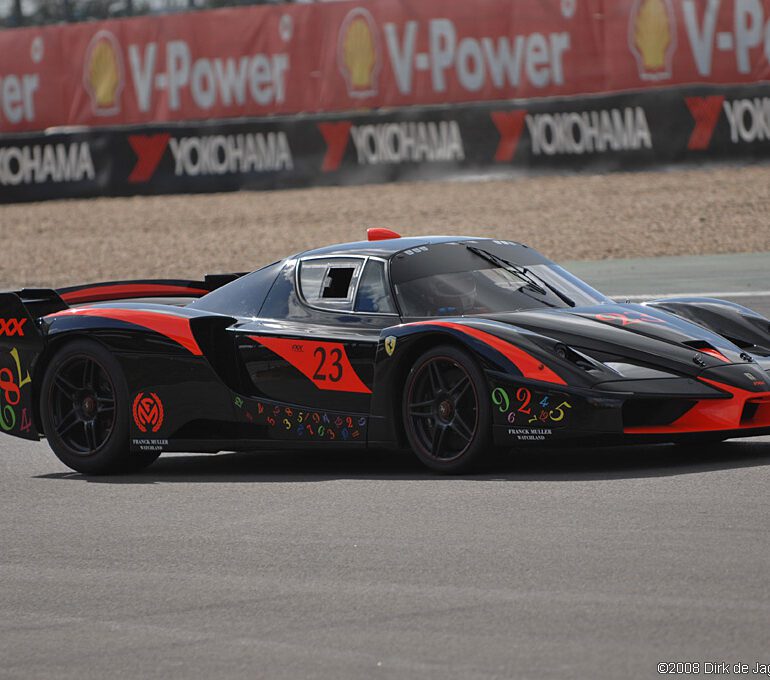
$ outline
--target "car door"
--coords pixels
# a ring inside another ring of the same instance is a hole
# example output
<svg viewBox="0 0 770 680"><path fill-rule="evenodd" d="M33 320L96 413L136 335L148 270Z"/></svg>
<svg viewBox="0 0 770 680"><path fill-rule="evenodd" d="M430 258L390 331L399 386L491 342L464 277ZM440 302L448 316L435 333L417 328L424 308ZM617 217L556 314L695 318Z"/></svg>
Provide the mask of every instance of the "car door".
<svg viewBox="0 0 770 680"><path fill-rule="evenodd" d="M319 409L354 415L368 415L373 387L374 362L381 329L399 322L385 276L386 263L380 259L362 256L323 256L289 262L270 292L258 319L240 324L237 329L239 350L255 397L306 409Z"/></svg>

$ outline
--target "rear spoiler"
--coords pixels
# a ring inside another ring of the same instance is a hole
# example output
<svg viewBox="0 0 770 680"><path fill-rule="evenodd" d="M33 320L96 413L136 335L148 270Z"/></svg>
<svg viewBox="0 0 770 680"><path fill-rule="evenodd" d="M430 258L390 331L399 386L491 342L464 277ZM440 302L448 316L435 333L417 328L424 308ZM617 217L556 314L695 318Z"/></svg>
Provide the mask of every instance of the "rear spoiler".
<svg viewBox="0 0 770 680"><path fill-rule="evenodd" d="M18 291L0 293L0 314L24 313L33 323L39 318L66 309L68 306L54 289L33 289L29 288Z"/></svg>
<svg viewBox="0 0 770 680"><path fill-rule="evenodd" d="M73 305L105 301L161 297L181 297L200 298L212 291L245 275L245 273L206 275L202 281L165 279L112 281L62 288L55 291L59 298L67 305Z"/></svg>

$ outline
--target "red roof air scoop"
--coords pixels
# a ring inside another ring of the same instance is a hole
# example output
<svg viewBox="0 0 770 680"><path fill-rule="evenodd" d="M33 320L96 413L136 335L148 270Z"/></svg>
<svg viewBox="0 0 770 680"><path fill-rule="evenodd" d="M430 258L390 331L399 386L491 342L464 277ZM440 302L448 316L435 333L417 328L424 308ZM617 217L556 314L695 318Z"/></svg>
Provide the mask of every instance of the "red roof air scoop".
<svg viewBox="0 0 770 680"><path fill-rule="evenodd" d="M375 241L392 239L401 238L401 235L396 232L386 228L369 228L367 231L367 241Z"/></svg>

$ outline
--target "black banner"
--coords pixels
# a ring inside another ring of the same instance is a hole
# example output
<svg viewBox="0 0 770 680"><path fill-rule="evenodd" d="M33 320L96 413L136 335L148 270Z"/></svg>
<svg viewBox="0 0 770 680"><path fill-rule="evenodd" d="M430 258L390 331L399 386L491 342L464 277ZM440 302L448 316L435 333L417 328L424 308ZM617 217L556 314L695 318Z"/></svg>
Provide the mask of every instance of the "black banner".
<svg viewBox="0 0 770 680"><path fill-rule="evenodd" d="M369 183L503 170L632 169L681 163L764 158L770 156L770 87L752 87L677 89L588 98L501 104L402 109L352 115L259 119L244 121L155 126L0 137L0 202L61 198L285 188L318 185Z"/></svg>

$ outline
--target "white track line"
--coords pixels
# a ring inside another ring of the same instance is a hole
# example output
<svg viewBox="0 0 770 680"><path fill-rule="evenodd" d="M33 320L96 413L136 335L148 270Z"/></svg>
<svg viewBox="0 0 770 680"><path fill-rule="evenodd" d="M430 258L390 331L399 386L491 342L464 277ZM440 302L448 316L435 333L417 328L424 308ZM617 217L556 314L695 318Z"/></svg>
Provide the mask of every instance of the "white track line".
<svg viewBox="0 0 770 680"><path fill-rule="evenodd" d="M621 295L619 294L611 295L612 298L633 301L674 298L681 297L700 297L723 298L745 298L770 296L770 290L759 290L755 291L712 292L690 292L657 294L653 293L647 294Z"/></svg>

